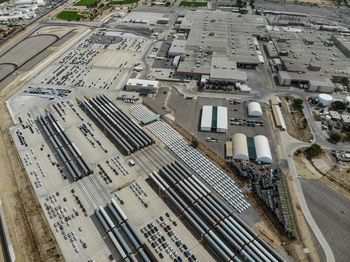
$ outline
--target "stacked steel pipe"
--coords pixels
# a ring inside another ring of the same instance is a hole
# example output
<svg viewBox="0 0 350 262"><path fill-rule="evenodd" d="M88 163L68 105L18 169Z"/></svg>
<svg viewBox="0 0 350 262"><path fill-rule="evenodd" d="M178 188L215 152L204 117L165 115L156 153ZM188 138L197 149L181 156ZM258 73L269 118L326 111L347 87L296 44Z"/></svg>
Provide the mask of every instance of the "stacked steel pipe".
<svg viewBox="0 0 350 262"><path fill-rule="evenodd" d="M224 205L219 200L198 178L194 176L179 162L175 162L160 168L159 172L154 172L149 176L149 180L158 191L160 195L164 197L172 207L185 221L199 238L203 239L205 243L213 253L217 256L220 261L240 261L241 259L249 261L284 261L284 259L254 233L239 217L234 214Z"/></svg>
<svg viewBox="0 0 350 262"><path fill-rule="evenodd" d="M44 132L48 138L51 144L64 164L68 172L73 179L73 180L77 180L92 173L92 171L84 159L80 151L76 145L72 142L70 140L65 133L65 131L58 121L54 117L50 112L46 112L46 116L39 116L37 119Z"/></svg>
<svg viewBox="0 0 350 262"><path fill-rule="evenodd" d="M80 105L87 114L107 133L110 140L118 146L124 154L128 155L154 142L152 138L136 123L132 121L129 117L111 102L104 94L100 96L80 101Z"/></svg>
<svg viewBox="0 0 350 262"><path fill-rule="evenodd" d="M128 218L127 217L116 201L112 198L107 204L105 208L101 206L95 210L95 214L104 229L108 235L114 246L124 261L132 262L133 261L151 262L152 260L150 256L146 253L142 245L140 240L127 222ZM123 238L121 232L125 232L127 239ZM112 215L112 218L107 214L106 210L109 210ZM137 253L141 259L137 260L136 255ZM131 246L126 243L131 242ZM132 252L133 249L136 252ZM114 220L116 224L112 221Z"/></svg>

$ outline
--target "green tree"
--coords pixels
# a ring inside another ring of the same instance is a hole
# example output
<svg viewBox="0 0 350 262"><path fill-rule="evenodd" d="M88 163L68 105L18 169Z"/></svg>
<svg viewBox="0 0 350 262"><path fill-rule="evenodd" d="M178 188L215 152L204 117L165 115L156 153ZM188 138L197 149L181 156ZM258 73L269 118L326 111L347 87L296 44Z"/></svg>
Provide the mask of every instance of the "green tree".
<svg viewBox="0 0 350 262"><path fill-rule="evenodd" d="M193 148L197 148L199 145L199 141L194 137L193 136L191 144Z"/></svg>
<svg viewBox="0 0 350 262"><path fill-rule="evenodd" d="M308 122L306 118L304 118L303 123L303 128L306 129L307 127Z"/></svg>
<svg viewBox="0 0 350 262"><path fill-rule="evenodd" d="M332 102L331 106L332 110L338 111L342 111L345 110L346 107L344 102L342 101L336 101Z"/></svg>
<svg viewBox="0 0 350 262"><path fill-rule="evenodd" d="M342 136L340 132L332 132L330 135L330 139L335 142L337 143L340 142L340 141L342 137Z"/></svg>
<svg viewBox="0 0 350 262"><path fill-rule="evenodd" d="M312 144L310 147L305 150L305 153L308 158L312 158L317 156L322 153L322 149L320 145L316 144Z"/></svg>
<svg viewBox="0 0 350 262"><path fill-rule="evenodd" d="M236 2L236 6L238 6L240 8L244 6L244 0L237 0Z"/></svg>
<svg viewBox="0 0 350 262"><path fill-rule="evenodd" d="M293 104L294 108L295 108L300 111L304 108L303 104L303 100L298 98L293 100Z"/></svg>

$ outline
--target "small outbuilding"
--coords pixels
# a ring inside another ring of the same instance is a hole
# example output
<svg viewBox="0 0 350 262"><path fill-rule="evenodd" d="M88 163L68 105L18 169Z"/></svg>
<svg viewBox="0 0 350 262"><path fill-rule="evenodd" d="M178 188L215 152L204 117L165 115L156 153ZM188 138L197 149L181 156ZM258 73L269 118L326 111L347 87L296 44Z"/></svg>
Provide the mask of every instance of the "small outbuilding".
<svg viewBox="0 0 350 262"><path fill-rule="evenodd" d="M248 116L256 117L260 117L262 116L262 112L261 105L257 102L250 102L250 104L249 102L247 106L248 112Z"/></svg>

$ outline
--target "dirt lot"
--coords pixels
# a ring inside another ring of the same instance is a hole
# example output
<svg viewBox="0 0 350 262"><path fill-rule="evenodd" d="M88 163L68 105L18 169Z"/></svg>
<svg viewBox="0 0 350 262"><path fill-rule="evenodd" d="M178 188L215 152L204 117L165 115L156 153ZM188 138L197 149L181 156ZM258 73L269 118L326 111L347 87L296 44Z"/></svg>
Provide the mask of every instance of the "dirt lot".
<svg viewBox="0 0 350 262"><path fill-rule="evenodd" d="M6 107L5 101L19 88L19 85L14 84L0 92L0 126L1 130L0 143L0 177L1 181L0 186L0 195L4 206L4 210L10 235L14 248L17 261L57 261L62 260L62 255L49 227L40 206L26 173L18 157L16 149L9 134L8 130L13 124Z"/></svg>
<svg viewBox="0 0 350 262"><path fill-rule="evenodd" d="M303 113L292 109L290 103L284 97L281 98L282 104L282 108L281 106L282 113L284 117L287 128L288 133L293 137L299 140L306 142L308 142L313 139L313 136L309 127L304 121L305 118ZM292 101L293 98L290 98L289 101Z"/></svg>
<svg viewBox="0 0 350 262"><path fill-rule="evenodd" d="M16 261L64 261L61 252L43 213L31 184L19 158L14 144L8 131L13 124L5 103L15 92L21 88L25 83L20 80L27 72L14 75L15 80L0 92L0 182L0 196L2 200L5 216L10 236L16 256ZM32 78L35 74L35 69L32 74L27 76Z"/></svg>
<svg viewBox="0 0 350 262"><path fill-rule="evenodd" d="M350 163L337 163L329 153L330 152L324 152L320 158L330 166L331 168L328 172L327 170L327 175L335 179L339 182L350 188Z"/></svg>
<svg viewBox="0 0 350 262"><path fill-rule="evenodd" d="M324 184L334 190L340 194L344 197L350 200L350 193L342 187L337 184L333 182L326 176L325 176L314 167L309 160L308 160L301 154L294 157L295 163L299 171L299 173L303 178L312 179L318 179ZM332 167L327 173L327 175L333 178L339 182L342 183L348 187L350 187L350 164L336 164L327 151L322 154L318 158L323 160Z"/></svg>

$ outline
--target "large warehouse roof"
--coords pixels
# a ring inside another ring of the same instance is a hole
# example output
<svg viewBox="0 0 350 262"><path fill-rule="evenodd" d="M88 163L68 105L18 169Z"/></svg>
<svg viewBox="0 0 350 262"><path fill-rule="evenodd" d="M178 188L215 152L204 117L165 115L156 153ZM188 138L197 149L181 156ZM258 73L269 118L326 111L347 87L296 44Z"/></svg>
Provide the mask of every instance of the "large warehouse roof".
<svg viewBox="0 0 350 262"><path fill-rule="evenodd" d="M248 115L250 116L254 116L259 117L257 116L262 116L262 110L260 104L257 102L250 102L247 107L248 107Z"/></svg>
<svg viewBox="0 0 350 262"><path fill-rule="evenodd" d="M247 143L247 139L245 135L241 133L237 133L232 136L233 147L233 159L240 160L249 160L248 148Z"/></svg>
<svg viewBox="0 0 350 262"><path fill-rule="evenodd" d="M259 162L270 164L272 163L272 157L268 140L265 136L261 135L258 135L254 137L255 148L256 152L256 161Z"/></svg>
<svg viewBox="0 0 350 262"><path fill-rule="evenodd" d="M212 121L212 106L203 106L202 110L201 127L201 131L211 131Z"/></svg>
<svg viewBox="0 0 350 262"><path fill-rule="evenodd" d="M226 132L228 128L227 108L226 107L216 106L203 106L202 110L201 125L200 130L203 131L224 132Z"/></svg>
<svg viewBox="0 0 350 262"><path fill-rule="evenodd" d="M217 109L217 123L216 127L218 132L226 132L228 128L228 117L227 108L225 107L218 106Z"/></svg>

